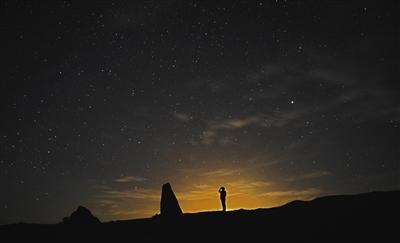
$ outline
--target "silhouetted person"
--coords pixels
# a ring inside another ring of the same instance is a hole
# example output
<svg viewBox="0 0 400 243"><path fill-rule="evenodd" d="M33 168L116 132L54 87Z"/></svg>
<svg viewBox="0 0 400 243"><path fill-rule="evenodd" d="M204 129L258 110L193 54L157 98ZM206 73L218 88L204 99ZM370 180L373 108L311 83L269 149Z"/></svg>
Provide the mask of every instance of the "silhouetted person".
<svg viewBox="0 0 400 243"><path fill-rule="evenodd" d="M226 196L227 194L224 187L221 187L218 192L220 193L220 198L223 210L221 211L225 212L226 210Z"/></svg>

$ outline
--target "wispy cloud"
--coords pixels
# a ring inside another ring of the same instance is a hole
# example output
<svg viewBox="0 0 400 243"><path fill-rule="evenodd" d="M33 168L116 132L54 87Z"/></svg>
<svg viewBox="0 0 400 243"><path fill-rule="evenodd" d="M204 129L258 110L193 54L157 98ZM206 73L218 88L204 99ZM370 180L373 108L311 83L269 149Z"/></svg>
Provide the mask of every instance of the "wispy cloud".
<svg viewBox="0 0 400 243"><path fill-rule="evenodd" d="M319 96L318 106L314 105L314 109L306 109L314 104L313 99L304 97L300 108L297 104L297 108L305 110L304 115L317 111L326 113L338 109L347 111L347 113L361 121L384 116L398 117L398 111L394 110L396 94L391 89L384 85L383 80L390 78L390 73L381 73L380 69L366 69L350 60L347 64L334 66L328 65L324 66L323 64L311 70L308 70L289 63L273 64L275 63L267 63L257 70L248 72L247 81L251 83L265 84L269 83L269 89L257 96L250 94L254 99L266 101L267 100L280 100L283 94L291 93L304 85L314 84L314 87L321 87L321 89L310 89L311 94ZM322 96L327 89L335 91L330 96Z"/></svg>
<svg viewBox="0 0 400 243"><path fill-rule="evenodd" d="M245 129L249 127L274 128L281 128L287 126L301 124L296 122L305 118L312 119L315 125L323 120L318 116L335 113L339 119L351 119L351 121L365 121L372 118L388 117L399 120L399 111L396 107L394 91L384 86L382 80L389 78L375 70L367 70L349 60L348 65L340 65L332 66L324 63L310 70L295 64L286 62L272 63L267 63L255 70L251 70L245 75L246 83L260 86L260 89L254 89L250 92L243 90L240 96L253 104L265 104L266 109L262 112L242 114L228 119L214 118L208 119L198 139L191 140L189 144L198 145L236 145L240 139L231 135L236 130ZM238 82L230 81L227 89L221 89L230 92L238 87ZM176 119L187 120L187 116L178 114ZM243 76L233 75L229 79L237 80ZM304 94L300 94L295 97L298 90L304 90ZM284 104L277 108L275 104ZM328 96L327 90L331 90ZM289 103L292 99L294 103Z"/></svg>
<svg viewBox="0 0 400 243"><path fill-rule="evenodd" d="M248 116L244 116L236 118L226 119L209 120L207 123L207 126L200 136L202 144L210 145L217 141L224 145L229 144L234 144L235 142L234 138L227 136L222 137L221 139L216 139L220 132L225 131L229 131L246 128L252 126L264 127L268 128L273 127L282 127L295 120L299 118L306 113L306 109L295 109L297 110L281 111L274 111L268 114L260 114Z"/></svg>
<svg viewBox="0 0 400 243"><path fill-rule="evenodd" d="M127 186L128 184L118 185L119 189L113 188L111 189L99 190L93 199L94 209L104 220L126 219L148 217L153 215L158 212L159 202L161 195L161 189L143 188L134 187L133 189L124 187L120 188L122 186Z"/></svg>
<svg viewBox="0 0 400 243"><path fill-rule="evenodd" d="M120 208L118 207L109 212L109 216L113 217L114 218L123 219L142 218L148 217L156 214L158 212L153 209L141 209L133 210L125 208Z"/></svg>
<svg viewBox="0 0 400 243"><path fill-rule="evenodd" d="M273 166L278 164L281 162L278 160L271 160L273 161L269 161L254 163L251 165L255 168L261 168Z"/></svg>
<svg viewBox="0 0 400 243"><path fill-rule="evenodd" d="M186 122L187 122L193 119L193 118L190 114L186 113L178 112L174 112L176 113L173 113L174 118L179 121Z"/></svg>
<svg viewBox="0 0 400 243"><path fill-rule="evenodd" d="M308 173L304 174L298 178L305 179L311 179L323 177L328 175L332 175L332 173L328 171L315 171Z"/></svg>
<svg viewBox="0 0 400 243"><path fill-rule="evenodd" d="M115 205L116 203L116 201L108 199L103 199L96 201L103 206L108 205Z"/></svg>
<svg viewBox="0 0 400 243"><path fill-rule="evenodd" d="M258 180L243 179L239 180L231 179L235 177L231 176L224 184L228 192L230 197L241 196L245 197L249 193L253 193L254 191L263 190L274 184L268 181ZM211 199L212 200L219 196L217 195L217 191L220 185L214 184L193 184L190 190L183 193L178 191L178 198L183 201L187 200L190 201Z"/></svg>
<svg viewBox="0 0 400 243"><path fill-rule="evenodd" d="M114 180L116 182L122 183L131 182L142 182L147 180L146 178L138 176L123 176L125 177L121 177Z"/></svg>
<svg viewBox="0 0 400 243"><path fill-rule="evenodd" d="M217 194L217 190L214 190L210 188L212 187L207 187L207 188L191 190L184 192L176 192L178 200L185 201L196 201L212 199L216 198Z"/></svg>
<svg viewBox="0 0 400 243"><path fill-rule="evenodd" d="M273 185L273 183L272 182L259 180L258 181L244 180L237 180L239 181L228 182L227 185L237 189L244 189L248 190L249 189L253 189L261 187L265 187Z"/></svg>
<svg viewBox="0 0 400 243"><path fill-rule="evenodd" d="M230 176L241 175L249 173L251 174L259 170L259 169L271 167L278 165L281 161L282 157L273 157L269 155L267 156L263 155L259 155L252 158L249 158L241 162L244 166L234 168L218 167L213 169L195 168L191 167L181 168L177 168L177 171L183 174L191 174L190 177L225 177Z"/></svg>
<svg viewBox="0 0 400 243"><path fill-rule="evenodd" d="M312 70L306 74L310 77L318 80L322 80L330 83L339 85L344 84L351 85L349 84L354 84L357 80L352 74L351 70L345 70L347 71L341 70L336 70L324 68L319 68Z"/></svg>
<svg viewBox="0 0 400 243"><path fill-rule="evenodd" d="M247 117L235 118L231 119L219 120L212 120L208 121L206 130L203 131L201 137L201 143L205 145L210 145L215 142L219 131L224 130L230 130L241 129L251 125L266 125L261 116L249 116ZM234 138L230 138L229 136L225 136L218 141L225 145L234 143Z"/></svg>
<svg viewBox="0 0 400 243"><path fill-rule="evenodd" d="M313 171L298 175L291 177L293 178L289 178L286 180L291 182L293 181L304 180L314 179L323 177L327 176L332 175L332 173L328 171L320 170L316 171Z"/></svg>
<svg viewBox="0 0 400 243"><path fill-rule="evenodd" d="M238 143L238 139L234 136L223 136L218 139L218 143L224 145L234 145Z"/></svg>
<svg viewBox="0 0 400 243"><path fill-rule="evenodd" d="M204 184L194 184L193 186L194 188L203 190L204 189L209 189L212 187L210 185Z"/></svg>
<svg viewBox="0 0 400 243"><path fill-rule="evenodd" d="M178 171L185 174L190 173L198 173L199 170L194 168L178 168L177 171Z"/></svg>
<svg viewBox="0 0 400 243"><path fill-rule="evenodd" d="M263 121L261 117L257 116L250 116L246 117L230 119L229 119L217 121L210 121L208 125L210 130L229 129L238 129L254 124L258 124L263 123Z"/></svg>
<svg viewBox="0 0 400 243"><path fill-rule="evenodd" d="M223 169L225 168L221 169L200 173L200 176L211 177L220 177L229 176L238 175L240 174L240 170L238 169Z"/></svg>
<svg viewBox="0 0 400 243"><path fill-rule="evenodd" d="M100 198L105 199L138 199L155 200L159 200L160 198L160 190L147 189L141 188L136 188L133 190L107 190L103 191L101 195L97 196Z"/></svg>
<svg viewBox="0 0 400 243"><path fill-rule="evenodd" d="M215 138L216 134L216 132L212 130L206 130L204 131L203 131L200 137L202 144L206 145L210 145L214 143Z"/></svg>
<svg viewBox="0 0 400 243"><path fill-rule="evenodd" d="M261 194L261 196L278 197L285 197L299 199L307 199L314 198L322 194L323 192L324 191L318 188L307 188L309 189L297 190L287 190L273 191Z"/></svg>
<svg viewBox="0 0 400 243"><path fill-rule="evenodd" d="M111 189L111 187L107 185L93 185L89 188L97 190L106 190Z"/></svg>

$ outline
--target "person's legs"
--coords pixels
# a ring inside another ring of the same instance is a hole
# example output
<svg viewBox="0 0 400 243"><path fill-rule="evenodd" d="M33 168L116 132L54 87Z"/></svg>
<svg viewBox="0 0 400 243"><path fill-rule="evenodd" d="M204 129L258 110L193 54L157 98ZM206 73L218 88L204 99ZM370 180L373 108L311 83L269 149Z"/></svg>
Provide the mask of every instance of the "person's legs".
<svg viewBox="0 0 400 243"><path fill-rule="evenodd" d="M226 204L225 199L221 199L223 210L224 213L226 210Z"/></svg>

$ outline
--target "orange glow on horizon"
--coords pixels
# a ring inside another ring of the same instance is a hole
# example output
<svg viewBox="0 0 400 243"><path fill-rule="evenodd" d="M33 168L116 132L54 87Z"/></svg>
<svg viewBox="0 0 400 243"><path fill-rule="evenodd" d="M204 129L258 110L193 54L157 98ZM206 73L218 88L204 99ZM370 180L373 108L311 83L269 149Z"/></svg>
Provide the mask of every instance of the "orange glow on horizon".
<svg viewBox="0 0 400 243"><path fill-rule="evenodd" d="M171 182L172 188L184 213L191 213L209 211L219 211L223 209L220 200L218 190L221 186L225 186L227 193L227 210L267 208L279 206L294 200L308 200L321 195L321 191L314 188L296 190L286 185L280 185L271 179L271 181L267 181L247 171L243 173L236 169L222 169L205 172L194 171L191 176L181 177L176 181ZM103 191L103 195L94 208L95 213L104 221L124 219L145 218L159 214L159 210L161 195L161 185L157 188L133 188Z"/></svg>

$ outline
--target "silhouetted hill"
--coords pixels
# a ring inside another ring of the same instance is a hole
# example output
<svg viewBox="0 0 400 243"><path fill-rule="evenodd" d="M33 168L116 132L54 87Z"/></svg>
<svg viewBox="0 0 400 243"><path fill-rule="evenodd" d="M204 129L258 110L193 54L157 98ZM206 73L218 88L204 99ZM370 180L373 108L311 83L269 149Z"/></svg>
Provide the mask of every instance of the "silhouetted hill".
<svg viewBox="0 0 400 243"><path fill-rule="evenodd" d="M107 223L82 225L70 224L47 225L23 224L0 226L0 242L7 242L7 238L17 241L48 241L57 242L64 241L68 242L85 240L107 242L119 242L123 241L138 242L400 242L398 230L400 195L400 191L390 191L388 192L375 192L353 195L328 196L315 199L311 201L294 201L280 207L265 209L229 211L225 213L217 212L185 213L180 217L170 218L159 216L143 219L107 222Z"/></svg>
<svg viewBox="0 0 400 243"><path fill-rule="evenodd" d="M64 217L62 223L68 225L79 225L83 226L87 225L98 224L100 223L99 219L97 217L93 216L89 209L86 208L82 206L79 206L76 211L75 211L68 217Z"/></svg>

